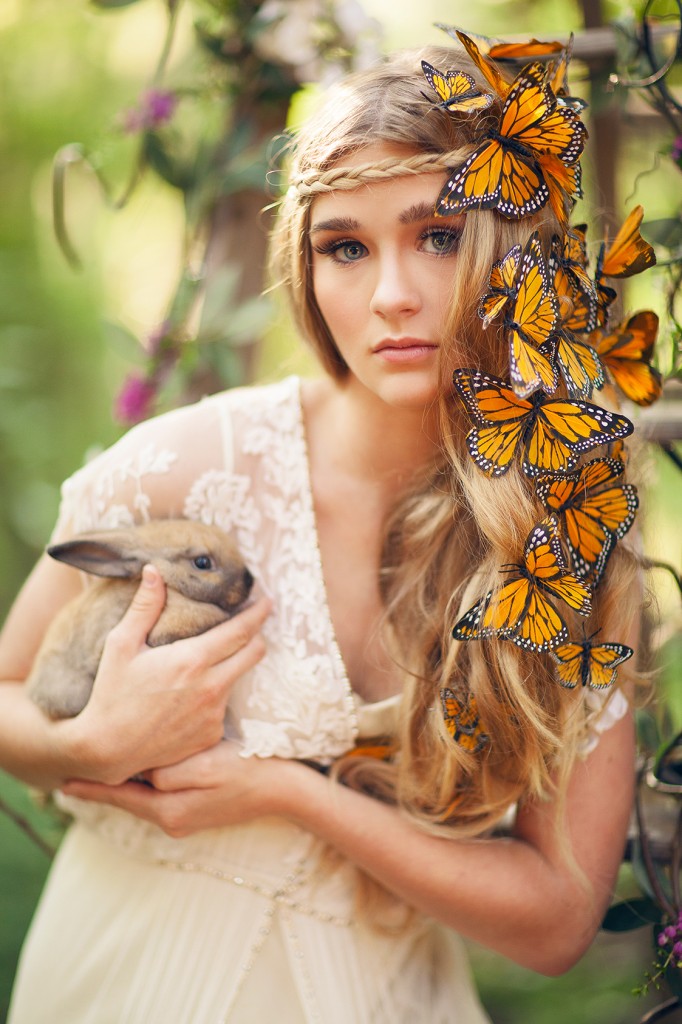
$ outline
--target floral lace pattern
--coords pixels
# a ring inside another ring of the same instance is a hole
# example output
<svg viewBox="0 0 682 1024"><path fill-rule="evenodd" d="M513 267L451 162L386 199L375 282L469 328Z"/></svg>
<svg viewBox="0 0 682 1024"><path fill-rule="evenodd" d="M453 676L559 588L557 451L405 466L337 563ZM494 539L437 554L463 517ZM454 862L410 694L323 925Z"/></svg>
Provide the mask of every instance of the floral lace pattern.
<svg viewBox="0 0 682 1024"><path fill-rule="evenodd" d="M243 741L243 756L272 756L331 760L353 747L357 733L355 702L335 638L328 607L318 546L298 378L290 378L276 385L229 391L137 427L115 446L81 470L64 485L61 524L67 523L70 532L123 526L176 514L217 526L233 534L258 586L273 598L274 610L263 631L268 648L267 656L234 688L229 711L229 730ZM175 510L168 505L179 496L182 503Z"/></svg>

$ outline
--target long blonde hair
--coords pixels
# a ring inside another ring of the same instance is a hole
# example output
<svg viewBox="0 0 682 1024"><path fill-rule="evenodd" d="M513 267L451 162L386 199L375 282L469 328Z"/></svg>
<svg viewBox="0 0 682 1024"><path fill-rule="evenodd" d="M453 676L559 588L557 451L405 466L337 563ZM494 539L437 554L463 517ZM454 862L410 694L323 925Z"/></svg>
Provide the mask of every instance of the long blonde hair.
<svg viewBox="0 0 682 1024"><path fill-rule="evenodd" d="M460 365L505 377L508 372L508 347L499 329L484 329L476 311L494 262L537 229L545 245L559 228L549 209L515 222L506 220L494 211L477 211L467 214L458 255L467 272L457 275L441 357L440 411L443 454L429 479L401 498L386 521L380 583L386 609L386 631L392 655L405 674L399 754L390 765L353 757L341 768L346 781L397 801L425 827L475 835L494 826L515 801L565 789L569 771L587 731L583 693L562 689L554 679L550 660L498 639L463 644L452 641L452 624L480 597L499 586L501 568L522 560L524 542L532 527L546 514L530 481L516 464L502 477L491 480L473 465L464 441L469 426L452 392L452 371ZM283 199L273 243L273 269L288 293L297 326L332 377L341 380L349 372L318 309L313 292L308 232L311 204L316 194L390 176L442 169L444 175L473 151L487 119L499 114L499 101L481 114L455 116L430 102L420 64L421 58L444 70L455 67L479 77L465 53L431 46L423 51L400 54L338 87L297 138L289 191ZM624 600L636 571L633 558L619 544L596 596L594 617L605 639L627 639L632 604ZM483 728L490 741L481 753L470 753L452 741L444 726L439 695L446 686L474 694ZM407 146L407 159L348 170L343 167L344 157L378 141ZM583 621L566 616L572 635L580 635Z"/></svg>

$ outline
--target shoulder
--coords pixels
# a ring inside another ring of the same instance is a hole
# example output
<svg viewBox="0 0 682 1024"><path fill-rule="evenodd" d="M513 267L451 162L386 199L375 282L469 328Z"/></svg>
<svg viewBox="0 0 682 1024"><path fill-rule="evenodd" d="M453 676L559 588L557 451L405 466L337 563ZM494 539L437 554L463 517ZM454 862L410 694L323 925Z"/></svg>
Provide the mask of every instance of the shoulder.
<svg viewBox="0 0 682 1024"><path fill-rule="evenodd" d="M199 478L210 473L230 473L233 467L233 450L240 445L245 423L259 424L270 421L276 424L284 409L292 409L292 415L300 415L299 382L294 376L274 384L237 388L206 397L195 403L157 416L134 427L112 446L94 457L63 484L59 535L90 529L129 525L136 521L182 515L187 496Z"/></svg>

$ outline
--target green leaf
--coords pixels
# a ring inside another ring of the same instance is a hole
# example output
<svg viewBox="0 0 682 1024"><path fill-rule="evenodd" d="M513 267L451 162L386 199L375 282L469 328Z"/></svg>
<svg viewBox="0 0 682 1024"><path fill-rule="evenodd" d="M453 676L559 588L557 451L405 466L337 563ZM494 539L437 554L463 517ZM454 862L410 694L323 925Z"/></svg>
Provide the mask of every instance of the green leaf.
<svg viewBox="0 0 682 1024"><path fill-rule="evenodd" d="M682 244L682 217L664 218L648 221L642 224L642 232L648 241L661 245L672 250L678 249Z"/></svg>
<svg viewBox="0 0 682 1024"><path fill-rule="evenodd" d="M607 931L616 932L624 932L634 930L648 924L660 922L663 912L653 900L647 897L637 897L615 904L609 908L602 923L602 928Z"/></svg>
<svg viewBox="0 0 682 1024"><path fill-rule="evenodd" d="M146 362L147 357L138 337L119 323L104 319L102 325L104 338L111 348L128 361L141 365Z"/></svg>

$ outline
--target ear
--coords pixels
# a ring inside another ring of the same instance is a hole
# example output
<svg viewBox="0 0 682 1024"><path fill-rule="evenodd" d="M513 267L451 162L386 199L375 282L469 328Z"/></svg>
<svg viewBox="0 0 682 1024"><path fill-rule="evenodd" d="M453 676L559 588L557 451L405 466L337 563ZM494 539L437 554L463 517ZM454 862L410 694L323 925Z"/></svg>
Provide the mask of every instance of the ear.
<svg viewBox="0 0 682 1024"><path fill-rule="evenodd" d="M117 542L115 536L106 541L84 536L70 541L50 546L47 550L48 554L55 559L94 575L111 578L134 578L140 576L146 560L130 550L129 544Z"/></svg>

